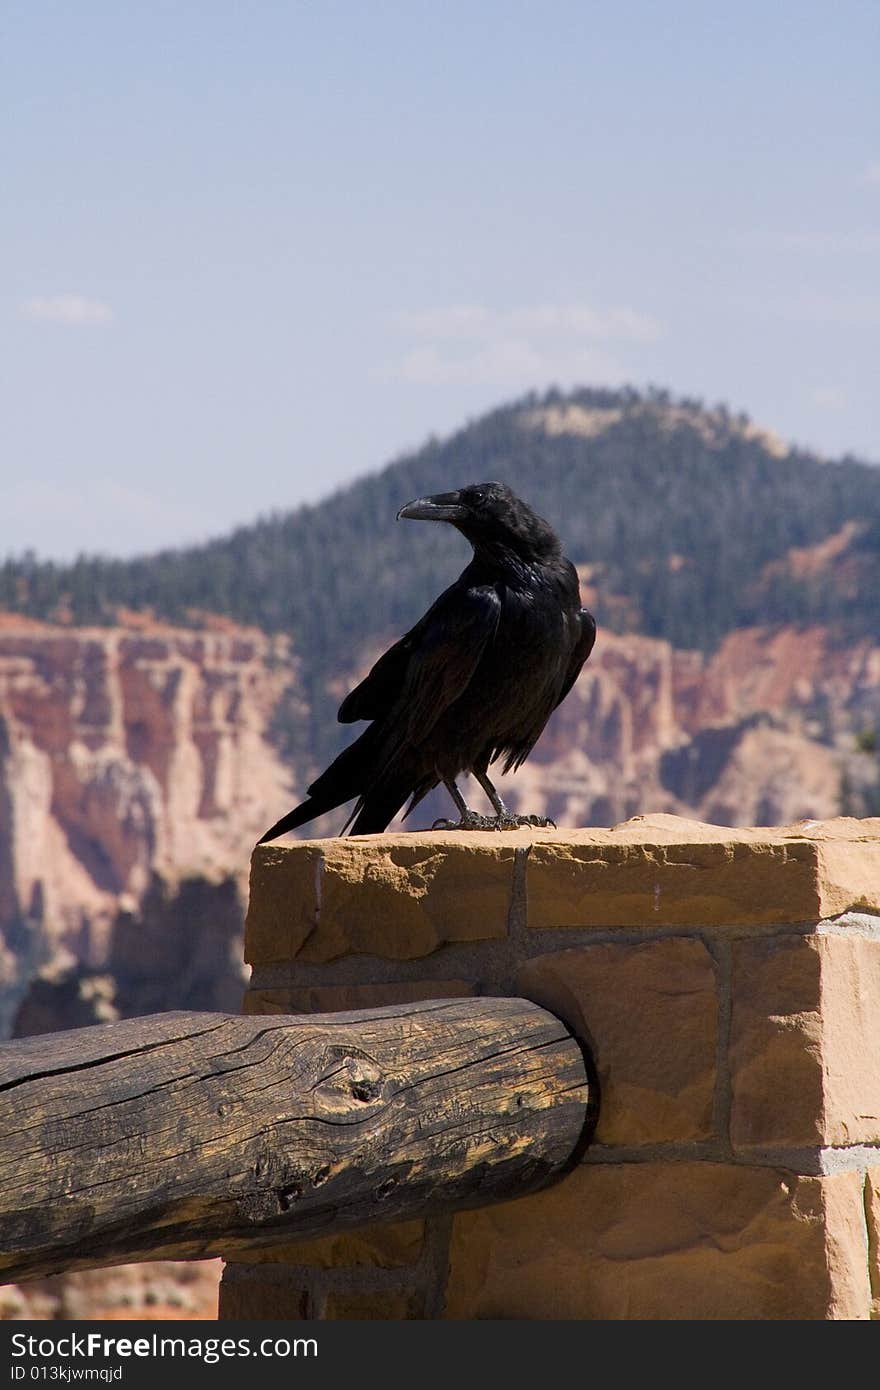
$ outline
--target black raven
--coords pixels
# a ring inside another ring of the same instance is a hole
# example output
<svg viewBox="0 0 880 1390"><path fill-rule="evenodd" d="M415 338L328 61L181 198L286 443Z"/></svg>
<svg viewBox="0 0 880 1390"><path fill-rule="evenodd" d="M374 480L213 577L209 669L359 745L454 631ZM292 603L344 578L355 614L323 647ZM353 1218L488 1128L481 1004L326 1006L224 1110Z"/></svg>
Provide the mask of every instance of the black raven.
<svg viewBox="0 0 880 1390"><path fill-rule="evenodd" d="M511 816L487 775L489 764L502 757L504 772L519 766L531 751L553 710L567 695L594 645L596 626L592 615L580 606L578 576L551 527L501 482L489 482L413 501L399 510L398 518L443 521L454 525L473 546L473 558L458 579L438 598L421 620L380 658L362 682L345 698L337 714L340 722L373 721L308 788L308 798L269 829L258 843L269 841L356 797L357 801L345 828L356 834L381 832L409 799L408 812L442 781L460 814L460 822L435 821L435 828L494 829L553 824L544 818ZM460 773L471 771L491 801L495 817L484 817L468 808L455 782Z"/></svg>

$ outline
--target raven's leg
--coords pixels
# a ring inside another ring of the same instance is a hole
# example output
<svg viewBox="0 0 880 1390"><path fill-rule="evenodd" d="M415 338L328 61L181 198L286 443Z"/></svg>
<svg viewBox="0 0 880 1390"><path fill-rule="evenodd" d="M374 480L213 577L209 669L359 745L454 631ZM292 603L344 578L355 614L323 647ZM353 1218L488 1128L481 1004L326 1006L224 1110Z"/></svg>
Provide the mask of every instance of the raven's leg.
<svg viewBox="0 0 880 1390"><path fill-rule="evenodd" d="M474 769L474 774L490 801L496 813L496 819L495 824L498 829L515 828L520 826L547 827L556 828L555 822L545 817L533 816L515 816L508 809L490 780L486 772Z"/></svg>
<svg viewBox="0 0 880 1390"><path fill-rule="evenodd" d="M482 816L468 807L457 786L454 779L443 778L443 782L454 802L460 816L459 822L453 822L445 819L441 819L434 822L431 829L442 829L489 830L497 828L495 819Z"/></svg>

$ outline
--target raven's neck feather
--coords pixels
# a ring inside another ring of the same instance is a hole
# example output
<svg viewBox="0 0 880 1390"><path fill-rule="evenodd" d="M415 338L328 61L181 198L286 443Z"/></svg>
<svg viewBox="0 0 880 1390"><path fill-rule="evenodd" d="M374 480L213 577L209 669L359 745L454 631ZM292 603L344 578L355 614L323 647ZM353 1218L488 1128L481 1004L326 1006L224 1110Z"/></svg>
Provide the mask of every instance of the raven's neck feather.
<svg viewBox="0 0 880 1390"><path fill-rule="evenodd" d="M474 548L474 557L467 571L469 579L478 583L491 583L499 581L515 584L534 582L536 573L555 570L561 557L559 551L544 555L524 555L500 541L484 543Z"/></svg>

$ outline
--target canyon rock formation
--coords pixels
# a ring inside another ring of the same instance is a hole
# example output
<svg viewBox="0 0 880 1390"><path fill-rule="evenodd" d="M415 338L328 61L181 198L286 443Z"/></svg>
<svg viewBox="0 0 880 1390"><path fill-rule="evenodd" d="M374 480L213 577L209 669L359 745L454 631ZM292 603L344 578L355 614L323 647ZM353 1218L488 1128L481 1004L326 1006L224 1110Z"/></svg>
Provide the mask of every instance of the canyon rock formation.
<svg viewBox="0 0 880 1390"><path fill-rule="evenodd" d="M77 628L6 616L0 622L0 994L4 1031L31 1032L170 1007L236 1008L241 980L240 935L250 849L266 825L291 804L313 768L291 770L277 750L277 706L296 702L297 663L286 640L203 615L193 629L176 628L128 613L115 628ZM782 823L837 814L848 795L859 812L876 789L877 756L854 746L856 733L880 726L880 647L867 641L841 646L822 628L735 631L711 656L673 649L666 641L601 631L593 658L522 770L500 783L514 808L549 814L561 825L610 824L642 812L668 811L726 824ZM415 827L449 811L440 792L412 818ZM338 814L310 827L311 833L335 833L341 820ZM341 677L326 694L329 707L349 681Z"/></svg>
<svg viewBox="0 0 880 1390"><path fill-rule="evenodd" d="M150 994L149 981L163 975L174 982L172 1008L193 997L192 1007L212 1007L212 981L227 979L219 994L235 1007L236 992L228 983L241 975L239 936L250 848L277 806L293 796L292 777L271 746L268 729L280 696L297 677L286 642L218 620L195 631L169 627L131 616L119 628L70 628L9 617L0 622L0 1004L5 1032L38 975L52 983L67 977L77 1023L115 1015L117 992L133 994L125 1013L163 1007ZM77 996L76 970L115 976L117 988L81 981L88 999ZM129 988L139 978L145 989Z"/></svg>

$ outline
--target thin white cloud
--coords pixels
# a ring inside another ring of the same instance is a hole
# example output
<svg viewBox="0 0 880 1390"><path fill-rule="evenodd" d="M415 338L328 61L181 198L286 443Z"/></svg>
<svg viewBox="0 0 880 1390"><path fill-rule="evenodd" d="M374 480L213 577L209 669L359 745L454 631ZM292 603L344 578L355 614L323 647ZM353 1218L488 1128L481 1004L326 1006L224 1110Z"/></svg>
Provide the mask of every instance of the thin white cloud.
<svg viewBox="0 0 880 1390"><path fill-rule="evenodd" d="M413 342L401 359L380 373L383 377L424 385L474 384L526 388L549 384L566 385L589 380L616 384L632 374L609 353L606 345L614 343L641 344L654 342L662 335L659 323L652 316L627 307L597 309L585 304L543 304L498 311L479 305L463 304L395 315L396 327Z"/></svg>
<svg viewBox="0 0 880 1390"><path fill-rule="evenodd" d="M646 342L657 340L661 334L660 324L651 316L624 306L601 310L582 304L564 305L544 304L501 311L492 310L480 305L458 305L424 311L399 313L396 317L397 325L406 332L420 338L459 340L497 340L527 336L569 335L593 340Z"/></svg>
<svg viewBox="0 0 880 1390"><path fill-rule="evenodd" d="M491 329L493 316L486 308L476 305L454 305L442 308L414 312L402 311L394 316L395 323L403 332L415 337L459 340L485 336Z"/></svg>
<svg viewBox="0 0 880 1390"><path fill-rule="evenodd" d="M22 305L22 312L25 317L36 322L52 323L70 327L106 326L113 321L113 310L108 304L76 293L31 298Z"/></svg>
<svg viewBox="0 0 880 1390"><path fill-rule="evenodd" d="M880 185L880 161L869 163L865 169L860 180L861 184L874 185Z"/></svg>

